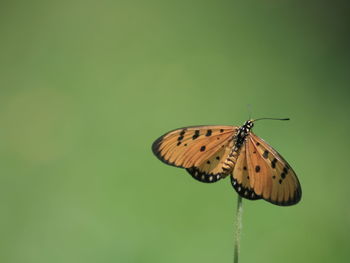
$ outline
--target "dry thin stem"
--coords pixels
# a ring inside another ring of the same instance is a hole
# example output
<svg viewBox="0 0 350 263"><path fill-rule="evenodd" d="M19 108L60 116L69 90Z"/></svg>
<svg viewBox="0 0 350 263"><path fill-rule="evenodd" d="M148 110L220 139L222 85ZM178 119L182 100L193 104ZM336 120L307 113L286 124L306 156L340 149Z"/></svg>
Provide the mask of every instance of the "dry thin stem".
<svg viewBox="0 0 350 263"><path fill-rule="evenodd" d="M240 248L240 238L242 227L242 215L243 211L242 202L242 197L238 195L237 202L236 216L235 229L234 251L234 263L238 263Z"/></svg>

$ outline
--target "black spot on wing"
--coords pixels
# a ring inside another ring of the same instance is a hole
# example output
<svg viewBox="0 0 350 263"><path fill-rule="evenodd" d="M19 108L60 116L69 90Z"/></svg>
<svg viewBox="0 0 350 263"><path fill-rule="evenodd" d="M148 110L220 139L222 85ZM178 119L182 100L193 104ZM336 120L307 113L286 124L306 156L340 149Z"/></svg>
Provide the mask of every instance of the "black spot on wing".
<svg viewBox="0 0 350 263"><path fill-rule="evenodd" d="M269 153L266 149L263 154L263 156L266 160L268 157Z"/></svg>
<svg viewBox="0 0 350 263"><path fill-rule="evenodd" d="M276 168L277 159L275 157L271 162L271 164L272 168Z"/></svg>
<svg viewBox="0 0 350 263"><path fill-rule="evenodd" d="M200 131L199 130L195 130L195 133L192 137L193 140L197 139L200 135Z"/></svg>
<svg viewBox="0 0 350 263"><path fill-rule="evenodd" d="M260 166L258 165L255 166L255 171L256 173L260 172Z"/></svg>

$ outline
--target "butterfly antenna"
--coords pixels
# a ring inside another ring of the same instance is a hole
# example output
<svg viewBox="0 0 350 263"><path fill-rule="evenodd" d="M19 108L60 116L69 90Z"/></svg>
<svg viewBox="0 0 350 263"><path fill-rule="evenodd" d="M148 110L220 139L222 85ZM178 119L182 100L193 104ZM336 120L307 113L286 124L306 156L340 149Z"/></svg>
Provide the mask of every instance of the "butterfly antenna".
<svg viewBox="0 0 350 263"><path fill-rule="evenodd" d="M252 108L251 104L247 104L247 108L249 113L249 121L251 118L252 112Z"/></svg>
<svg viewBox="0 0 350 263"><path fill-rule="evenodd" d="M290 118L261 118L253 120L253 122L261 120L282 120L280 121L290 120Z"/></svg>

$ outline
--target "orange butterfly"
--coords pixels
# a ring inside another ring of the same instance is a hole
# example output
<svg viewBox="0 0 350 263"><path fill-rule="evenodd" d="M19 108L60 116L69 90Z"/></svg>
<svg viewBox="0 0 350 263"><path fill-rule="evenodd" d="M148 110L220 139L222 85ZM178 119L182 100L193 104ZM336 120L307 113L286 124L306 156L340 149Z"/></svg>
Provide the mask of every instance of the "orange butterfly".
<svg viewBox="0 0 350 263"><path fill-rule="evenodd" d="M301 187L297 177L294 171L281 155L263 140L251 132L255 121L265 119L274 119L272 118L263 118L255 120L248 120L242 127L232 126L200 126L186 127L168 132L156 140L152 146L153 153L163 162L169 165L185 168L196 180L207 183L213 183L230 175L232 185L239 195L244 198L252 200L263 199L276 205L285 206L293 205L299 202L301 198ZM277 119L280 120L290 120L288 119Z"/></svg>

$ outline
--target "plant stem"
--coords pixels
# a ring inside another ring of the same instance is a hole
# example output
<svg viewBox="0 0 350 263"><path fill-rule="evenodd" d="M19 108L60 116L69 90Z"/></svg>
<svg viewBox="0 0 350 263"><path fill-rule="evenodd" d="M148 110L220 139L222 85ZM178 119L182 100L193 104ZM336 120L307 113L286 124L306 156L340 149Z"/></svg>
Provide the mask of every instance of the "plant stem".
<svg viewBox="0 0 350 263"><path fill-rule="evenodd" d="M242 202L242 197L238 195L237 202L236 216L235 229L234 251L234 263L238 263L239 254L240 246L240 237L242 226L242 215L243 211Z"/></svg>

